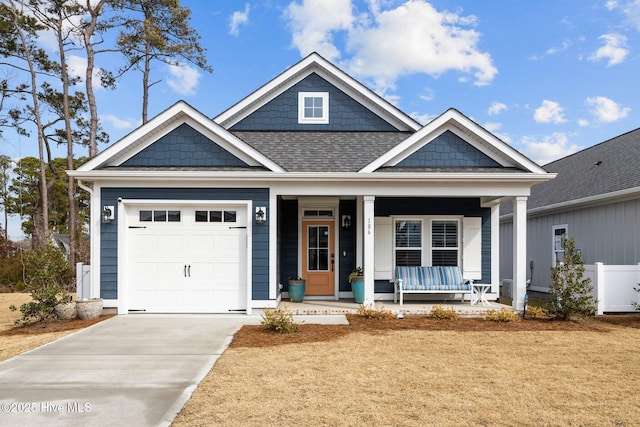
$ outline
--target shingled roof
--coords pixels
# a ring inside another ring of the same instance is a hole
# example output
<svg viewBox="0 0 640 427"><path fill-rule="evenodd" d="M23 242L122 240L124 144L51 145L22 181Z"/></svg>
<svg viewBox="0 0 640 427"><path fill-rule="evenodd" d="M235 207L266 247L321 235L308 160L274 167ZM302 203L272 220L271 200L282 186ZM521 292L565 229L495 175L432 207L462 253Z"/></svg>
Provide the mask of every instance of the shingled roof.
<svg viewBox="0 0 640 427"><path fill-rule="evenodd" d="M272 131L268 132L252 131L234 131L233 134L278 164L289 172L356 172L391 149L409 136L411 132L328 132Z"/></svg>
<svg viewBox="0 0 640 427"><path fill-rule="evenodd" d="M533 187L527 205L528 209L542 208L548 206L571 201L603 195L633 188L640 187L640 128L634 130L598 144L543 166L549 172L558 173L557 178ZM511 213L511 203L501 205L501 214Z"/></svg>

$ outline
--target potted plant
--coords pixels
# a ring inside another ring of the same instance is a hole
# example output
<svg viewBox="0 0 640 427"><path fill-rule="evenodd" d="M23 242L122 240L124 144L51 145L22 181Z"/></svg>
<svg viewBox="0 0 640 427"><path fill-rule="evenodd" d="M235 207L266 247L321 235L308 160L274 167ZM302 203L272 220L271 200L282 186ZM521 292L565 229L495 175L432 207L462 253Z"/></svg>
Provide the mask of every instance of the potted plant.
<svg viewBox="0 0 640 427"><path fill-rule="evenodd" d="M65 292L64 291L58 303L54 307L54 311L58 318L64 320L73 319L77 317L77 312L76 301L73 300L72 297Z"/></svg>
<svg viewBox="0 0 640 427"><path fill-rule="evenodd" d="M364 273L362 267L358 267L353 269L348 278L351 285L352 290L355 302L361 305L364 301Z"/></svg>
<svg viewBox="0 0 640 427"><path fill-rule="evenodd" d="M296 277L294 278L289 278L288 283L288 289L289 297L291 302L300 302L303 300L306 288L306 280L300 277Z"/></svg>
<svg viewBox="0 0 640 427"><path fill-rule="evenodd" d="M81 299L76 301L77 313L78 317L83 320L89 319L93 319L97 318L102 314L103 308L103 298L92 298L90 299Z"/></svg>

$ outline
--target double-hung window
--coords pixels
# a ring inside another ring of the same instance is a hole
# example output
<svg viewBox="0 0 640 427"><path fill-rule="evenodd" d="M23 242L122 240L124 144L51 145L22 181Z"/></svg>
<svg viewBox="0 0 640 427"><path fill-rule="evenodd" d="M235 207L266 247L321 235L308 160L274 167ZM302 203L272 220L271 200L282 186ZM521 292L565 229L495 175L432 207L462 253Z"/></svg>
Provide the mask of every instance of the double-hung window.
<svg viewBox="0 0 640 427"><path fill-rule="evenodd" d="M325 124L329 123L329 96L328 92L300 92L298 95L298 123L303 124Z"/></svg>
<svg viewBox="0 0 640 427"><path fill-rule="evenodd" d="M397 220L395 223L395 240L394 249L396 266L418 266L422 265L422 220Z"/></svg>
<svg viewBox="0 0 640 427"><path fill-rule="evenodd" d="M460 252L459 243L459 222L456 220L433 220L431 223L431 265L438 266L455 266L459 265L459 256Z"/></svg>
<svg viewBox="0 0 640 427"><path fill-rule="evenodd" d="M567 225L556 225L552 227L552 256L553 254L552 262L552 266L555 266L557 262L564 262L564 244L563 240L567 235Z"/></svg>

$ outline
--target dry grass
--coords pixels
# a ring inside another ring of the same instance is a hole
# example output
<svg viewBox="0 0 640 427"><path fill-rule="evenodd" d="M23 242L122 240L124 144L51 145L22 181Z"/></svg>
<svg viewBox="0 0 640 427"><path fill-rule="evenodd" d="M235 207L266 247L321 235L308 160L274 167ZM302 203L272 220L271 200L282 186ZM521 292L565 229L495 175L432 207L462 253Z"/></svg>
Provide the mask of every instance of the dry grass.
<svg viewBox="0 0 640 427"><path fill-rule="evenodd" d="M13 312L8 309L12 304L19 308L21 304L31 301L31 294L23 293L0 293L0 361L8 359L19 354L47 343L80 329L107 318L111 316L102 316L98 319L88 320L52 321L45 324L37 324L25 327L16 327L14 324L15 320L21 318L20 310Z"/></svg>
<svg viewBox="0 0 640 427"><path fill-rule="evenodd" d="M175 426L221 425L266 426L320 425L335 426L388 425L418 426L539 425L631 426L640 424L640 403L637 392L640 388L640 316L614 318L613 322L637 327L620 326L599 321L569 322L530 320L514 323L497 323L474 319L461 319L455 322L408 317L403 320L363 320L350 315L350 326L302 325L300 333L292 335L269 334L256 327L244 327L195 392L174 422Z"/></svg>

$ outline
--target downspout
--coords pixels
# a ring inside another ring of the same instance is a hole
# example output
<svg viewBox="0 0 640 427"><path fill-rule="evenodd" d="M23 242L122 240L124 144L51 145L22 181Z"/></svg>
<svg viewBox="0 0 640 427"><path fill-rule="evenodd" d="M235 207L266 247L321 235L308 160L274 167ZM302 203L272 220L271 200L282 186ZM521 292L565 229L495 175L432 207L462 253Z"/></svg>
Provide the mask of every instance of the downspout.
<svg viewBox="0 0 640 427"><path fill-rule="evenodd" d="M89 256L90 262L90 266L94 265L93 254L96 252L93 250L94 240L91 236L92 227L93 211L91 208L94 196L93 188L83 183L81 179L75 179L78 187L86 191L90 194L90 220L89 224L90 242L90 252ZM95 268L90 268L90 295L83 295L84 298L93 298L93 287L95 283L97 283L94 276ZM77 277L76 279L76 286L77 284Z"/></svg>

